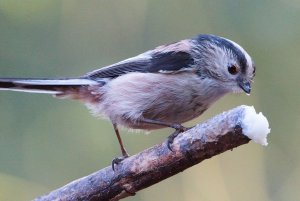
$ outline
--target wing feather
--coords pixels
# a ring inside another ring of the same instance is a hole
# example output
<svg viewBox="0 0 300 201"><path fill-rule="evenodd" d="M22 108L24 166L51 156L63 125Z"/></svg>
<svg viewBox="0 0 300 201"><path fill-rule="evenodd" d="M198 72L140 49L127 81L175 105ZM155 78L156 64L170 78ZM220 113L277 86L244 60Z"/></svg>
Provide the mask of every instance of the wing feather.
<svg viewBox="0 0 300 201"><path fill-rule="evenodd" d="M151 51L146 52L142 54L106 67L93 71L84 76L95 80L103 78L108 78L112 79L127 73L132 72L152 73L177 72L193 67L194 60L187 46L187 41L181 41L181 42L159 47ZM181 45L184 48L180 49Z"/></svg>

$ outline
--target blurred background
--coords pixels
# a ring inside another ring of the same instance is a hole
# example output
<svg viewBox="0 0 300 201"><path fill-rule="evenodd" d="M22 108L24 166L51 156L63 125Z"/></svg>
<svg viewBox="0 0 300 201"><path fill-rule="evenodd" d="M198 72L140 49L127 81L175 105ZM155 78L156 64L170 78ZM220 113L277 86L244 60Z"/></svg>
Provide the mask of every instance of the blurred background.
<svg viewBox="0 0 300 201"><path fill-rule="evenodd" d="M125 199L135 201L169 200L178 201L210 201L214 200L231 201L300 200L300 145L300 106L299 80L300 68L300 2L296 0L250 1L242 1L168 0L164 1L152 0L144 1L138 0L116 1L27 0L21 1L0 0L0 77L55 77L78 76L91 70L111 64L153 48L159 45L195 36L199 33L212 33L234 40L246 49L256 62L257 72L251 97L242 94L225 96L202 116L186 125L196 124L221 112L242 104L254 105L257 111L261 111L268 117L272 131L268 138L269 144L266 148L252 142L203 162L171 178L140 192L136 196ZM47 95L37 95L0 91L0 200L29 200L55 189L73 180L89 174L110 164L113 158L120 155L118 143L110 123L93 117L81 103L75 101L57 100ZM129 153L134 154L164 140L173 130L165 129L148 134L121 132Z"/></svg>

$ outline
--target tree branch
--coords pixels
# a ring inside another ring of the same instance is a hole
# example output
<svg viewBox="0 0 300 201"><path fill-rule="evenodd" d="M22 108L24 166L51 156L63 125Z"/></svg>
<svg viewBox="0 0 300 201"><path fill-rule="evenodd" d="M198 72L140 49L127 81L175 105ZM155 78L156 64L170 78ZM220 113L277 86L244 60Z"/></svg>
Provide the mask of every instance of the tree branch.
<svg viewBox="0 0 300 201"><path fill-rule="evenodd" d="M245 106L241 106L226 112L225 112L177 136L174 140L171 152L167 146L167 141L165 141L126 159L116 166L115 171L109 166L92 174L74 181L48 194L35 199L35 201L62 200L62 201L69 200L118 200L133 195L138 191L148 187L180 172L204 160L228 150L249 142L250 140L244 133L243 124L246 108Z"/></svg>

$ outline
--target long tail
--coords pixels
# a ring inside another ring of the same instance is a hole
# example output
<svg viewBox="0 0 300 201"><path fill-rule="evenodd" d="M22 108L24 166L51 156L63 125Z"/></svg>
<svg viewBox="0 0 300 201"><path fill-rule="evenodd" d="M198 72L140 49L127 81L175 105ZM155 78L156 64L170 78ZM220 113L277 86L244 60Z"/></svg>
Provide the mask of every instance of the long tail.
<svg viewBox="0 0 300 201"><path fill-rule="evenodd" d="M89 87L102 85L104 84L100 82L82 78L60 79L38 79L32 78L34 79L11 78L0 78L0 90L18 91L22 92L37 93L41 93L52 94L58 97L67 97L77 99L81 98L76 96L81 96L81 93L86 93L87 90L89 90Z"/></svg>

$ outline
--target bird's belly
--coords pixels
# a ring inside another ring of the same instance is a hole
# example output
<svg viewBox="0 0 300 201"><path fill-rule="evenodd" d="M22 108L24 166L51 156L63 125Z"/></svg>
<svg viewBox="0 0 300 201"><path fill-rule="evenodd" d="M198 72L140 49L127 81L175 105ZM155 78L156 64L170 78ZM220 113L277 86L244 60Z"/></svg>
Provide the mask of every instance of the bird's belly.
<svg viewBox="0 0 300 201"><path fill-rule="evenodd" d="M165 127L165 126L154 124L142 123L141 119L147 119L164 122L169 123L173 123L180 124L186 122L195 118L201 115L207 108L201 104L195 105L183 105L181 106L177 104L167 103L160 103L163 104L160 108L159 104L145 108L144 112L136 112L139 114L135 117L136 113L131 110L118 115L123 118L115 118L116 123L129 128L136 129L143 129L148 130L159 129ZM132 108L134 107L132 104ZM130 113L130 115L127 114Z"/></svg>
<svg viewBox="0 0 300 201"><path fill-rule="evenodd" d="M106 85L101 90L103 99L98 103L90 107L95 114L102 114L110 119L115 124L135 129L146 129L148 130L162 128L162 126L141 123L141 119L145 118L153 120L171 123L183 123L201 115L207 108L209 104L204 102L203 93L197 88L199 85L199 78L195 75L189 73L176 75L172 75L145 73L130 73L115 79Z"/></svg>

